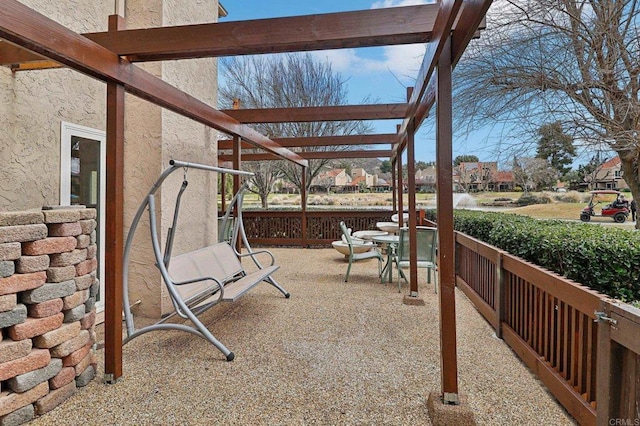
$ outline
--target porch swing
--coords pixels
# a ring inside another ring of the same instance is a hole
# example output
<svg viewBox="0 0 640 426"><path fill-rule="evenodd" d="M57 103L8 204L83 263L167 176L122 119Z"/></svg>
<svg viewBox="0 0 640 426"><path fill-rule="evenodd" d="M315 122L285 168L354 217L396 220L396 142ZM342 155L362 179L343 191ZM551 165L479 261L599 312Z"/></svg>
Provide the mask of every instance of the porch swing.
<svg viewBox="0 0 640 426"><path fill-rule="evenodd" d="M251 177L253 173L193 163L171 160L170 165L158 178L140 205L132 222L125 245L123 260L123 307L127 334L124 344L145 333L156 330L179 330L194 334L210 342L225 355L228 362L236 356L220 342L198 318L200 314L222 301L231 302L236 300L260 282L264 281L272 285L288 299L291 295L276 282L272 275L279 267L271 253L265 250L254 251L250 245L244 229L242 217L242 204L248 182L236 193L220 221L218 242L213 245L172 257L173 242L178 222L181 198L188 186L187 171L192 168L206 171ZM156 263L174 306L174 312L151 325L136 329L129 299L128 274L132 243L135 232L145 210L149 213L151 240ZM172 223L168 231L163 252L159 239L156 218L155 194L169 174L181 169L185 171L183 181L176 197ZM252 272L246 272L239 260L245 257L251 258L257 269ZM166 322L175 316L191 321L192 325ZM257 255L266 255L270 260L270 265L262 266ZM237 251L239 241L244 246L246 253ZM234 221L232 216L235 209L237 214Z"/></svg>

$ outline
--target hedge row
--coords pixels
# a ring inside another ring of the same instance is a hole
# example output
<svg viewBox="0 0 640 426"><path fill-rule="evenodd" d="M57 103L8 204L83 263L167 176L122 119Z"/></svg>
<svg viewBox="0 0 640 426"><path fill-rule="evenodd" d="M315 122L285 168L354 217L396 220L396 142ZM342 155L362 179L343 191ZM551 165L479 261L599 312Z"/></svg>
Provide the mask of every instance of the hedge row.
<svg viewBox="0 0 640 426"><path fill-rule="evenodd" d="M612 297L628 302L640 300L640 232L624 230L617 228L551 220L538 220L523 216L512 214L463 210L455 210L454 215L454 226L456 230L490 244ZM425 217L436 222L435 210L428 210Z"/></svg>

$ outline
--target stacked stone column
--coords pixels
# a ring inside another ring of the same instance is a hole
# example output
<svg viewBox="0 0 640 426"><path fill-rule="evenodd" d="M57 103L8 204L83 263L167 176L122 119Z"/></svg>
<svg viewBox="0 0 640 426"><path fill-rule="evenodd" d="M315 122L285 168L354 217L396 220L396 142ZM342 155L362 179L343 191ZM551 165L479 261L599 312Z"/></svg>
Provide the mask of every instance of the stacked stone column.
<svg viewBox="0 0 640 426"><path fill-rule="evenodd" d="M0 213L0 425L21 424L56 407L74 393L76 389L89 383L96 374L95 343L96 298L99 292L99 283L97 279L96 209L76 208L52 208L39 211Z"/></svg>

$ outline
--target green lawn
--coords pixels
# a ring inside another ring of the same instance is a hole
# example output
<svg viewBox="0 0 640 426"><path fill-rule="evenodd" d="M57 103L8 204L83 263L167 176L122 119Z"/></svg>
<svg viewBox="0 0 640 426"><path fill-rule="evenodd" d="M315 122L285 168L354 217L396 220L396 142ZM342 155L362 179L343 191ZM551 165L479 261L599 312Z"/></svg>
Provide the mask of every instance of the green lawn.
<svg viewBox="0 0 640 426"><path fill-rule="evenodd" d="M522 207L504 208L499 210L506 212L518 214L540 219L550 219L579 220L580 213L588 201L589 194L572 191L565 194L547 193L535 193L531 195L548 197L552 202L545 204L538 204ZM353 194L309 194L308 199L309 209L319 205L323 208L372 207L391 207L393 197L392 193L357 193ZM498 199L509 199L515 201L523 195L519 192L482 192L471 194L454 194L454 203L462 197L467 201L471 197L475 202L473 207L468 203L461 202L458 208L478 208L482 209L484 205L493 203ZM283 207L295 208L300 206L300 196L296 194L270 194L269 199L269 206L274 208ZM436 195L432 193L417 193L416 198L417 203L420 208L435 208ZM261 204L258 195L247 193L244 199L246 208L259 208ZM614 224L611 218L593 218L593 222L610 223ZM404 206L408 206L408 195L404 194ZM570 199L576 202L563 202L562 199ZM631 225L631 220L622 225Z"/></svg>

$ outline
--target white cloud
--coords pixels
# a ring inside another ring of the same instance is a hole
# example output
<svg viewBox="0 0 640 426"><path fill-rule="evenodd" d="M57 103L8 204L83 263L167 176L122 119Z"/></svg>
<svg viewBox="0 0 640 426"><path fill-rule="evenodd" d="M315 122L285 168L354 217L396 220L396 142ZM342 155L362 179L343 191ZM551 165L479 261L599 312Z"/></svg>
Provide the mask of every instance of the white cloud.
<svg viewBox="0 0 640 426"><path fill-rule="evenodd" d="M376 73L393 73L400 81L412 82L420 68L425 50L424 45L416 44L418 45L409 45L389 46L380 48L380 53L374 58L368 58L359 54L358 50L353 49L330 50L313 52L312 54L320 60L330 62L334 71L344 74L353 75L358 75Z"/></svg>
<svg viewBox="0 0 640 426"><path fill-rule="evenodd" d="M311 54L319 60L324 61L328 61L332 66L333 71L343 73L347 72L351 73L354 68L358 68L358 64L361 62L361 58L358 57L354 49L340 49L338 50L328 50L311 52Z"/></svg>
<svg viewBox="0 0 640 426"><path fill-rule="evenodd" d="M425 51L425 45L421 44L388 46L371 49L343 49L312 52L314 56L320 60L326 60L330 62L334 71L347 75L359 75L377 73L391 73L404 84L409 85L413 83L420 68ZM372 3L372 8L386 8L434 3L434 0L379 0Z"/></svg>
<svg viewBox="0 0 640 426"><path fill-rule="evenodd" d="M407 45L389 46L384 48L385 56L385 66L399 78L403 79L408 76L413 79L415 78L421 66L425 50L425 46L420 44L416 45Z"/></svg>
<svg viewBox="0 0 640 426"><path fill-rule="evenodd" d="M373 3L371 9L383 8L396 7L416 5L426 4L431 3L435 3L435 0L428 1L430 0L381 0Z"/></svg>

